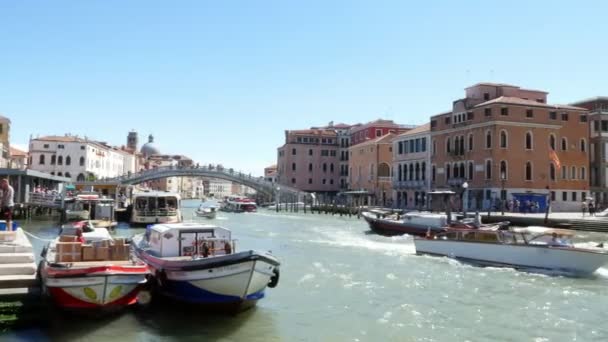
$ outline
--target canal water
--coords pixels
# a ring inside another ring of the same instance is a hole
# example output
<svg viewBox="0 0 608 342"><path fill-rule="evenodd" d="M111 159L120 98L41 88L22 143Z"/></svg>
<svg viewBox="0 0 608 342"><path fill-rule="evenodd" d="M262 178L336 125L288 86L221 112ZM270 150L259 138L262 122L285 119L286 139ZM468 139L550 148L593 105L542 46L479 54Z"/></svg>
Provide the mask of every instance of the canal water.
<svg viewBox="0 0 608 342"><path fill-rule="evenodd" d="M411 237L383 237L372 234L363 220L322 214L280 213L261 209L257 214L234 214L222 213L212 222L232 229L240 250L253 248L272 251L282 261L280 283L276 289L269 289L256 308L233 317L187 309L177 304L150 311L132 310L116 316L96 319L68 316L56 313L48 315L47 324L7 332L0 338L29 340L138 341L188 341L192 340L243 341L608 341L608 269L601 269L593 277L582 279L525 273L507 269L473 267L449 259L415 255ZM57 234L58 229L48 222L33 222L23 225L27 230L42 237L50 238ZM117 228L117 235L128 236L143 231L126 226ZM191 217L196 203L186 201L184 217ZM606 238L601 235L587 234L586 240L599 242ZM43 243L35 242L39 250Z"/></svg>

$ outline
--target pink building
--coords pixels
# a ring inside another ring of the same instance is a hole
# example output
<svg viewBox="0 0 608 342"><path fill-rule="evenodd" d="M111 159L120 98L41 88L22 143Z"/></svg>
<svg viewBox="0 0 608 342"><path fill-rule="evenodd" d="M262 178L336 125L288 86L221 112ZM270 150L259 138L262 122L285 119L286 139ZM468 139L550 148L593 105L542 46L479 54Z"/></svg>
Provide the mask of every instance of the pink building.
<svg viewBox="0 0 608 342"><path fill-rule="evenodd" d="M285 144L278 148L277 183L292 186L304 191L334 194L340 190L339 154L340 146L337 132L333 129L324 129L290 130L285 131Z"/></svg>
<svg viewBox="0 0 608 342"><path fill-rule="evenodd" d="M358 124L353 126L350 130L350 144L351 146L386 135L390 133L399 134L405 132L414 127L415 126L400 125L391 120L377 119L379 120L372 121L365 124Z"/></svg>

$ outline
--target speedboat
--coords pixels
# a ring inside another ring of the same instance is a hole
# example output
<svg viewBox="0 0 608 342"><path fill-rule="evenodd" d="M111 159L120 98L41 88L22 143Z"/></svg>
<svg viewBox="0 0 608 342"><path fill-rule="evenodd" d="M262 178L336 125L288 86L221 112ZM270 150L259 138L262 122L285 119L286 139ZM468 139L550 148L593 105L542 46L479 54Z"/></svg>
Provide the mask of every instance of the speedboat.
<svg viewBox="0 0 608 342"><path fill-rule="evenodd" d="M279 279L279 261L268 252L249 250L239 252L235 251L235 242L231 237L231 231L221 227L196 223L181 223L177 224L158 224L148 227L146 234L140 234L133 237L133 247L136 255L148 264L155 280L154 287L155 295L159 294L165 297L187 303L198 304L232 312L239 311L255 305L257 301L265 296L265 289L276 287Z"/></svg>
<svg viewBox="0 0 608 342"><path fill-rule="evenodd" d="M145 300L150 297L145 293L140 293L147 281L149 270L146 264L141 261L131 257L130 246L122 239L113 239L106 228L90 228L88 232L82 232L81 228L72 227L63 229L60 235L43 250L39 270L42 281L43 293L49 296L58 307L71 310L97 311L115 311Z"/></svg>
<svg viewBox="0 0 608 342"><path fill-rule="evenodd" d="M589 275L608 263L608 251L602 247L590 248L583 248L575 246L572 242L574 232L567 230L542 227L528 227L508 230L494 229L453 229L423 238L415 238L414 242L417 254L423 254L439 256L445 256L476 264L487 266L509 267L529 270L552 271L574 275Z"/></svg>
<svg viewBox="0 0 608 342"><path fill-rule="evenodd" d="M204 203L199 206L199 208L195 211L195 215L199 217L204 217L210 219L212 219L216 217L219 206L215 204Z"/></svg>
<svg viewBox="0 0 608 342"><path fill-rule="evenodd" d="M373 232L378 234L391 236L392 235L400 235L404 234L417 235L421 236L426 234L429 229L435 233L443 231L448 224L447 215L438 213L420 212L413 212L402 214L397 214L387 215L380 213L376 213L370 211L361 213L361 214Z"/></svg>

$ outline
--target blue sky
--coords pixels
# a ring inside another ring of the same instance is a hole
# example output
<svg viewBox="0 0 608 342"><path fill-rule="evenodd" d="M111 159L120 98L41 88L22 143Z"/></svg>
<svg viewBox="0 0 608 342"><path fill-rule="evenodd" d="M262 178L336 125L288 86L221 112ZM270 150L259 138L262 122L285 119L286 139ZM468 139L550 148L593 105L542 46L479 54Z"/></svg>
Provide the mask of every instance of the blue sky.
<svg viewBox="0 0 608 342"><path fill-rule="evenodd" d="M480 81L504 82L548 91L551 103L566 103L592 96L608 95L607 85L606 2L514 1L303 1L27 1L5 0L0 2L0 113L12 119L12 142L25 146L30 135L75 133L121 145L130 129L138 129L142 141L151 132L164 153L183 153L202 163L214 162L260 175L264 166L276 162L276 148L284 141L284 129L298 129L330 122L364 122L383 117L407 124L422 124L432 115L450 108L452 101L463 96L465 87Z"/></svg>

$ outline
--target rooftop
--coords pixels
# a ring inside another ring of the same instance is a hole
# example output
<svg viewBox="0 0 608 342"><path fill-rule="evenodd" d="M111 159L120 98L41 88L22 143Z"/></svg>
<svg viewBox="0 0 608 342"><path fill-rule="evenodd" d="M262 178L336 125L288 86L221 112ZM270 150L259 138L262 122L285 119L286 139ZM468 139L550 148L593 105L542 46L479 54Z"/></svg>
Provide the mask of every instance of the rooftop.
<svg viewBox="0 0 608 342"><path fill-rule="evenodd" d="M567 105L551 104L542 103L532 100L526 100L521 98L513 97L508 97L503 96L481 103L475 106L475 108L484 106L492 104L508 104L539 107L558 109L565 109L586 111L586 109L584 108Z"/></svg>
<svg viewBox="0 0 608 342"><path fill-rule="evenodd" d="M405 136L414 135L419 133L428 132L430 131L430 123L425 123L425 124L418 126L406 132L400 134L397 136Z"/></svg>
<svg viewBox="0 0 608 342"><path fill-rule="evenodd" d="M309 135L330 136L336 136L337 134L335 131L327 129L307 129L303 130L291 130L287 131L288 134Z"/></svg>
<svg viewBox="0 0 608 342"><path fill-rule="evenodd" d="M480 82L466 88L464 90L479 86L486 86L501 87L505 87L516 88L527 91L541 92L542 93L548 94L548 92L540 90L532 89L522 88L518 86L509 84L501 83L484 82Z"/></svg>
<svg viewBox="0 0 608 342"><path fill-rule="evenodd" d="M18 156L24 157L22 156L27 156L28 153L19 149L15 148L11 146L10 149L10 155L16 157L20 157Z"/></svg>
<svg viewBox="0 0 608 342"><path fill-rule="evenodd" d="M357 148L362 146L366 146L378 144L387 144L392 143L393 138L396 136L394 133L389 133L382 136L378 137L374 139L368 140L359 144L351 146Z"/></svg>
<svg viewBox="0 0 608 342"><path fill-rule="evenodd" d="M593 97L585 99L571 103L570 105L574 106L583 104L591 102L600 101L608 101L608 96L596 96L594 97Z"/></svg>

